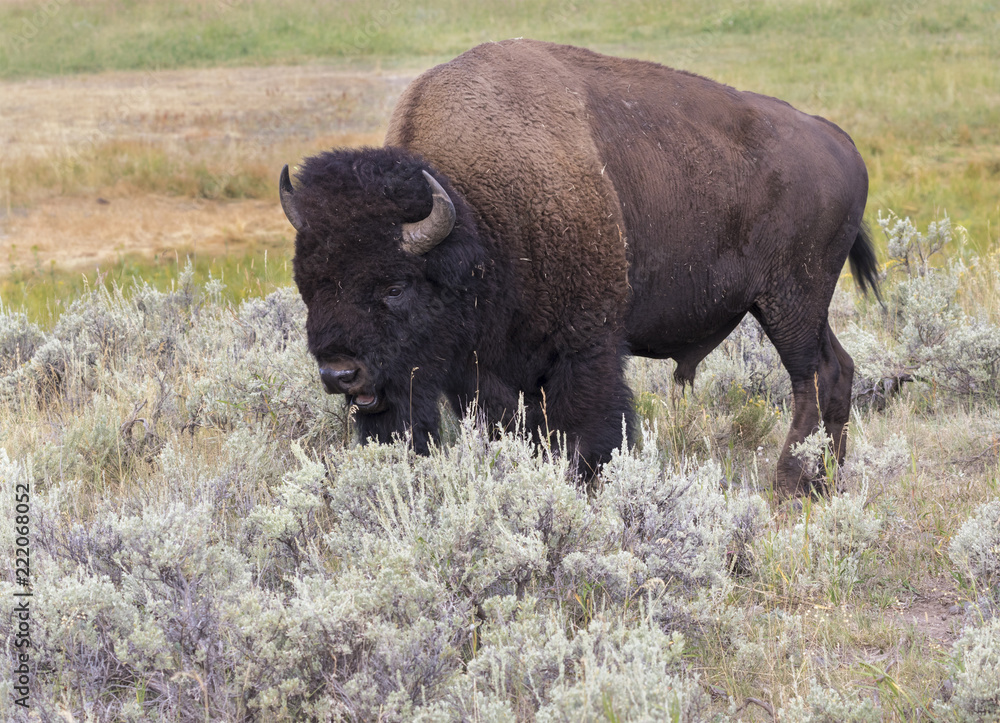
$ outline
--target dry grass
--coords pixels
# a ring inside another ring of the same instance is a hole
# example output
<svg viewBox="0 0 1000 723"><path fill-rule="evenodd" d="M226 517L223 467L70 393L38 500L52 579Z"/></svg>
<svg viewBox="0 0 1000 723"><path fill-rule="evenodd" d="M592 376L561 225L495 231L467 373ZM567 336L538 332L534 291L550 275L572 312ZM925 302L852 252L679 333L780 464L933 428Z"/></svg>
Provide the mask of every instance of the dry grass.
<svg viewBox="0 0 1000 723"><path fill-rule="evenodd" d="M369 133L380 129L395 99L415 73L348 72L321 65L283 67L100 73L3 83L4 112L0 119L0 135L5 141L4 163L23 157L44 158L75 154L110 141L152 142L172 151L195 141L207 146L243 143L261 152L284 140L316 141L335 133Z"/></svg>
<svg viewBox="0 0 1000 723"><path fill-rule="evenodd" d="M289 282L292 233L276 199L276 170L322 148L380 144L389 107L411 76L373 72L351 73L320 66L144 73L127 72L2 83L0 92L11 102L0 117L0 135L7 143L0 165L0 300L9 307L25 308L33 319L50 325L72 297L81 292L84 278L123 282L136 275L165 285L175 282L186 257L194 260L197 278L223 277L234 300ZM269 255L272 274L263 271Z"/></svg>
<svg viewBox="0 0 1000 723"><path fill-rule="evenodd" d="M290 253L286 219L272 202L264 200L246 200L221 203L208 200L156 195L124 195L110 200L79 197L47 199L36 204L30 214L12 217L7 226L8 239L6 271L46 271L56 265L61 269L87 273L96 267L106 269L115 261L126 256L138 256L153 260L188 255L214 256L268 248L284 256Z"/></svg>
<svg viewBox="0 0 1000 723"><path fill-rule="evenodd" d="M215 257L229 253L289 252L290 229L276 202L275 169L325 147L380 144L387 111L410 76L347 73L320 66L283 68L125 73L4 83L2 91L10 111L0 115L0 137L8 141L0 165L0 229L4 250L0 274L104 270L124 257L152 259L196 254Z"/></svg>

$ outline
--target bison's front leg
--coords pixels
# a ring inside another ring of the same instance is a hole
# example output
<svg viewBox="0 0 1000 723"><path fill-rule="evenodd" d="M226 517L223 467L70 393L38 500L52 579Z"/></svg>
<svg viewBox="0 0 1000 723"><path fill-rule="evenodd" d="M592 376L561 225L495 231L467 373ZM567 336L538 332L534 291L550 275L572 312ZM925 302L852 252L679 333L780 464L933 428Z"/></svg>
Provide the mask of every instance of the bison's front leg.
<svg viewBox="0 0 1000 723"><path fill-rule="evenodd" d="M570 453L577 452L580 473L587 477L593 476L601 465L609 460L613 451L622 446L623 419L630 442L633 436L634 416L631 391L624 380L624 356L621 345L610 341L605 344L585 351L562 355L548 371L540 388L543 433L565 433Z"/></svg>

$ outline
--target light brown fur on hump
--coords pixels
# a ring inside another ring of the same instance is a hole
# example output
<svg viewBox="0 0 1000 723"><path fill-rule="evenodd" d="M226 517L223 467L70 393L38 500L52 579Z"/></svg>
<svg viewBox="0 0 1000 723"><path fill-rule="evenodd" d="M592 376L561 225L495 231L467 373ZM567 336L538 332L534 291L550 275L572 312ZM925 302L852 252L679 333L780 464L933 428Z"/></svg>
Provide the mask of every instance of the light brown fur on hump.
<svg viewBox="0 0 1000 723"><path fill-rule="evenodd" d="M400 146L421 154L448 177L473 208L501 250L514 264L528 313L539 323L538 334L561 336L571 348L591 340L596 327L620 325L628 293L625 231L617 195L589 130L587 92L578 69L566 67L547 45L524 40L482 45L420 76L402 95L391 118L385 144Z"/></svg>

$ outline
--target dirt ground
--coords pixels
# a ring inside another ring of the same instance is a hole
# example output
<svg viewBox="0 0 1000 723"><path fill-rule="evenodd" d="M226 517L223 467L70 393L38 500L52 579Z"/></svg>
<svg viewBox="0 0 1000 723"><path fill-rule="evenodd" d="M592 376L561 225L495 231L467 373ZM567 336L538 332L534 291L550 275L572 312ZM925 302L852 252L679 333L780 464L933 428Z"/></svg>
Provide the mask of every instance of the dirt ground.
<svg viewBox="0 0 1000 723"><path fill-rule="evenodd" d="M241 157L258 156L269 160L276 147L295 147L307 154L337 145L378 144L392 105L416 72L348 71L318 65L286 67L242 68L149 72L108 73L0 83L0 275L14 268L48 267L54 261L61 268L93 267L124 254L155 254L178 249L212 254L259 241L274 244L292 237L277 201L258 200L218 201L159 195L116 196L96 189L91 194L51 195L22 207L11 203L7 167L28 160L59 165L94 148L118 141L150 144L173 150L197 148L238 148ZM275 179L281 166L276 160Z"/></svg>
<svg viewBox="0 0 1000 723"><path fill-rule="evenodd" d="M901 610L896 611L896 621L902 625L912 625L918 633L926 637L931 645L941 650L949 648L956 638L956 633L961 627L962 617L959 605L961 597L955 588L954 581L939 578L922 586L911 601L904 603Z"/></svg>
<svg viewBox="0 0 1000 723"><path fill-rule="evenodd" d="M193 252L214 255L259 245L276 246L291 242L292 234L279 206L272 202L260 200L224 202L153 195L143 195L101 203L92 198L58 197L45 201L6 221L1 238L5 256L0 261L0 275L14 268L28 269L39 267L46 271L54 260L58 268L69 270L103 268L121 256L137 255L150 257L177 252L182 256Z"/></svg>

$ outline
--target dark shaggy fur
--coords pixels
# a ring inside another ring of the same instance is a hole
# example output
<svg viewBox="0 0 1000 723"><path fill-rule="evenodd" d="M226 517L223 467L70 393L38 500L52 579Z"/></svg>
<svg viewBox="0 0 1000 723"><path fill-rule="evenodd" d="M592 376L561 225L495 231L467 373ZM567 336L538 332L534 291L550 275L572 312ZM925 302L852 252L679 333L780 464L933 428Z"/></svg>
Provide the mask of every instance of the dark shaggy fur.
<svg viewBox="0 0 1000 723"><path fill-rule="evenodd" d="M622 421L632 425L631 396L622 372L625 353L677 360L677 379L693 383L695 366L750 312L760 321L792 377L796 410L777 473L782 493L800 493L811 487L788 448L825 423L840 458L845 452L853 363L828 327L827 310L840 270L849 258L860 286L877 290L877 264L862 218L867 192L867 172L849 137L835 125L767 97L748 93L651 63L614 58L571 47L520 40L483 45L425 73L404 92L392 116L384 148L328 152L307 160L298 174L293 203L303 224L296 241L295 279L308 306L308 344L326 374L347 374L349 383L323 381L369 407L357 417L363 436L383 440L411 428L415 448L425 452L438 424L437 400L444 393L458 412L473 403L493 424L510 425L523 394L530 428L564 432L586 467L597 467L621 442ZM403 224L423 219L433 207L424 169L438 179L454 203L457 221L450 235L423 256L401 250Z"/></svg>
<svg viewBox="0 0 1000 723"><path fill-rule="evenodd" d="M596 466L620 443L622 418L631 419L630 392L622 381L621 341L608 333L593 336L591 345L570 354L550 344L522 344L517 341L531 332L519 318L517 284L510 260L497 253L497 244L482 239L472 211L442 175L435 173L456 205L457 223L446 241L421 257L399 251L401 223L419 220L429 214L431 203L421 169L435 170L423 159L395 148L329 152L306 160L297 177L296 204L309 225L298 234L293 276L309 309L307 328L309 349L320 362L344 356L361 362L371 373L373 386L385 400L386 409L356 417L363 437L389 442L393 434L411 429L416 450L426 452L439 424L437 399L443 392L459 413L476 402L490 423L506 427L513 423L521 393L524 397L529 429L567 432L586 466ZM407 285L402 303L387 304L380 294L386 285L402 281Z"/></svg>

